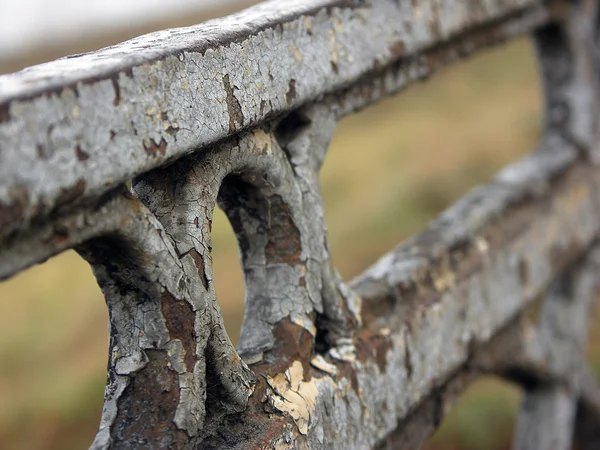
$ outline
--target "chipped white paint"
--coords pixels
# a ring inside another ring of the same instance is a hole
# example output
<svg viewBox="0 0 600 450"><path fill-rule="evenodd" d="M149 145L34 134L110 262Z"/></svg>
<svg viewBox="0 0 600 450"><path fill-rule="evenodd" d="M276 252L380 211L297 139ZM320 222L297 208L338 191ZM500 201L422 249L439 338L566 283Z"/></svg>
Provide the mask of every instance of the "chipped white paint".
<svg viewBox="0 0 600 450"><path fill-rule="evenodd" d="M311 365L316 368L333 376L337 375L338 371L336 365L329 363L322 355L318 354L311 359Z"/></svg>
<svg viewBox="0 0 600 450"><path fill-rule="evenodd" d="M269 385L273 390L274 395L269 395L269 400L274 408L291 416L298 427L300 433L307 435L311 416L314 411L315 404L318 393L316 380L311 380L307 382L303 381L303 370L301 361L294 361L290 367L282 374L278 374L272 378L268 376L266 378Z"/></svg>

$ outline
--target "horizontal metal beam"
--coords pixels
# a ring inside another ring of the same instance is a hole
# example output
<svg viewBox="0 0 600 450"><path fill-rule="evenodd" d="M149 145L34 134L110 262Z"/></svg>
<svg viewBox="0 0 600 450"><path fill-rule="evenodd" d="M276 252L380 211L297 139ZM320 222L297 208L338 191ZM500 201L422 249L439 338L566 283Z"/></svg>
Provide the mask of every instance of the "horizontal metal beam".
<svg viewBox="0 0 600 450"><path fill-rule="evenodd" d="M337 97L340 116L359 108L436 70L444 63L483 46L495 43L549 22L561 14L561 3L530 0L508 0L500 2L474 2L427 0L416 2L389 0L314 0L302 2L282 0L266 2L230 17L192 27L154 33L92 53L70 57L0 77L0 238L49 214L55 214L92 199L138 175L328 94Z"/></svg>
<svg viewBox="0 0 600 450"><path fill-rule="evenodd" d="M468 375L458 377L458 385L447 385L450 390L458 389L472 377L467 373L476 349L493 339L537 298L554 278L583 254L600 233L600 170L582 161L576 149L558 137L548 139L539 151L502 171L491 184L475 190L444 213L423 232L387 255L351 285L363 300L362 327L352 339L347 352L337 346L323 356L315 357L309 372L300 377L306 381L294 387L287 386L284 377L273 382L274 375L268 365L252 366L255 373L264 375L249 410L226 429L219 423L207 423L203 442L228 448L227 440L244 435L246 445L267 448L274 444L293 443L293 448L319 448L326 430L328 448L368 448L381 441L406 420L429 420L424 418L411 419L413 412L422 405L427 416L436 393L444 392L446 383L462 370ZM286 389L303 394L307 428L289 426L285 419L259 428L254 435L249 431L265 401L277 410L286 402ZM510 349L484 353L488 367L505 363ZM430 416L439 421L443 409Z"/></svg>

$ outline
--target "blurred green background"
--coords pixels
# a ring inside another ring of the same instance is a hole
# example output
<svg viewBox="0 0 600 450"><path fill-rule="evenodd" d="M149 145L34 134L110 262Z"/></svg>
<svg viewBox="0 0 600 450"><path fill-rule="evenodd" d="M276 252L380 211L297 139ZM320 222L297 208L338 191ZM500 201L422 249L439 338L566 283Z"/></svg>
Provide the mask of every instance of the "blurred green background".
<svg viewBox="0 0 600 450"><path fill-rule="evenodd" d="M500 168L534 148L541 132L542 102L533 49L529 40L521 39L444 70L427 82L413 87L341 122L321 174L334 262L346 280L356 276L383 253L424 226L435 215L474 186L486 182ZM88 266L74 252L68 252L0 284L0 448L54 450L88 448L98 426L102 402L107 356L107 315L103 299ZM497 380L485 379L475 383L461 399L426 448L440 450L509 449L514 418L520 395L518 390ZM234 236L224 215L217 211L213 227L213 257L218 296L230 335L237 341L243 310L243 283ZM591 353L594 362L600 361L600 349ZM106 39L89 48L111 43Z"/></svg>

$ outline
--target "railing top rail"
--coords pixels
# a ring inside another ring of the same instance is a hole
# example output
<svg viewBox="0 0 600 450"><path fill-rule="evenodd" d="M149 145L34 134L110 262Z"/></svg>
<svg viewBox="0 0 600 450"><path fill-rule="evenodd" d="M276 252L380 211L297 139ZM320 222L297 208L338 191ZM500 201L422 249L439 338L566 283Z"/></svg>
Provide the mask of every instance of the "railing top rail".
<svg viewBox="0 0 600 450"><path fill-rule="evenodd" d="M561 11L537 0L516 0L476 2L425 0L417 2L390 0L365 1L281 0L269 1L225 18L192 27L156 32L95 52L66 58L0 77L0 238L28 224L32 220L96 197L140 174L330 93L337 98L339 115L353 111L428 74L443 63L482 46L531 30Z"/></svg>

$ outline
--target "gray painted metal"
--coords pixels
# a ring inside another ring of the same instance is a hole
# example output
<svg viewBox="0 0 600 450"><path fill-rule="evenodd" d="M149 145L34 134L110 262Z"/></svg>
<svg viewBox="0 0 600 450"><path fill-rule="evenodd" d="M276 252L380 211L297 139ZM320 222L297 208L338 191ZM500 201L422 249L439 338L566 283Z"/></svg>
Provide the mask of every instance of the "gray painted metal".
<svg viewBox="0 0 600 450"><path fill-rule="evenodd" d="M0 77L0 236L26 225L36 217L102 195L105 191L158 166L327 94L345 89L403 59L410 63L387 82L387 92L431 71L424 62L426 50L457 39L472 30L495 23L507 23L491 33L487 40L500 40L548 20L550 11L535 0L486 1L473 3L427 0L416 3L392 0L362 1L278 1L267 2L227 18L194 27L153 33L97 52L67 58ZM359 101L355 108L376 99L376 91L367 100ZM505 21L522 16L522 24ZM471 48L479 43L472 39Z"/></svg>
<svg viewBox="0 0 600 450"><path fill-rule="evenodd" d="M74 248L91 264L108 303L111 331L109 367L102 421L93 448L171 447L176 448L415 448L422 444L466 385L482 373L494 373L520 383L528 391L515 443L518 448L568 447L573 434L583 446L598 442L600 398L582 356L587 312L598 287L596 277L600 228L600 182L596 0L542 2L526 0L463 2L453 0L293 1L270 1L231 17L190 28L155 33L95 53L68 58L0 78L0 278L6 278L65 249ZM547 100L546 128L538 149L459 201L417 236L395 249L351 283L344 282L331 265L318 174L338 119L477 49L525 33L534 33ZM212 279L210 230L216 203L227 213L238 239L246 280L246 306L240 346L234 349L224 329ZM524 311L551 286L539 325L524 322Z"/></svg>

